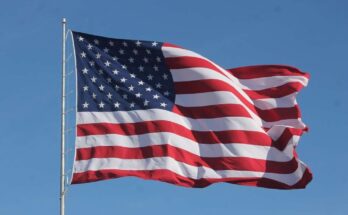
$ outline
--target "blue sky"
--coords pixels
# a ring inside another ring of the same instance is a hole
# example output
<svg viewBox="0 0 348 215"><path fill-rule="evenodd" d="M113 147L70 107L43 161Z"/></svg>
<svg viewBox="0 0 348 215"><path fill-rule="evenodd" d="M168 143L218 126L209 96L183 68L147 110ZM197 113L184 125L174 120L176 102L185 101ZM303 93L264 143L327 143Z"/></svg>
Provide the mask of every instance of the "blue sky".
<svg viewBox="0 0 348 215"><path fill-rule="evenodd" d="M348 128L348 93L347 89L348 73L348 2L343 0L318 0L210 1L157 1L153 0L141 1L46 1L42 0L20 1L2 1L0 16L0 63L1 67L0 134L1 151L0 162L1 167L0 182L0 214L9 215L32 214L58 214L60 121L61 17L67 17L69 28L83 32L121 38L167 41L183 46L202 54L224 67L233 67L260 64L288 64L299 68L311 74L310 84L298 96L305 123L310 127L310 132L304 135L298 148L299 155L311 168L314 174L313 182L305 190L283 191L224 184L217 184L204 189L189 189L158 182L128 178L71 186L67 198L67 214L173 214L310 214L348 214L347 132Z"/></svg>

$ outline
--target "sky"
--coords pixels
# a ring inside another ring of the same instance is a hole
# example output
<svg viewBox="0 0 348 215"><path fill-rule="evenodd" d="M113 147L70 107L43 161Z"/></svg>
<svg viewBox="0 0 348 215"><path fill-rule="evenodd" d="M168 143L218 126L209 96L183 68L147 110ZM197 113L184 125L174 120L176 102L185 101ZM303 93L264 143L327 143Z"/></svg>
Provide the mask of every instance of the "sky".
<svg viewBox="0 0 348 215"><path fill-rule="evenodd" d="M339 215L348 214L348 174L347 169L348 131L348 93L347 89L348 73L348 0L274 0L252 1L248 0L202 1L177 0L117 1L63 0L59 1L37 0L25 1L1 1L0 16L0 72L1 76L0 123L1 168L0 179L0 215L59 214L60 124L61 68L61 18L66 17L68 21L68 28L88 33L118 38L164 41L180 45L201 54L226 68L262 64L284 64L297 67L311 75L309 86L300 92L298 99L303 115L303 119L310 129L302 138L297 149L300 157L312 170L314 177L306 189L286 191L242 186L221 183L202 189L189 189L160 182L129 178L125 178L70 186L67 194L66 215L77 214L91 215L98 214L176 214L284 214L313 214L317 215L332 214ZM73 147L73 137L69 135L68 147ZM67 66L71 71L73 63L70 58ZM71 47L68 43L68 56L72 53ZM72 157L71 151L68 155L68 164ZM69 115L69 125L73 120L73 116Z"/></svg>

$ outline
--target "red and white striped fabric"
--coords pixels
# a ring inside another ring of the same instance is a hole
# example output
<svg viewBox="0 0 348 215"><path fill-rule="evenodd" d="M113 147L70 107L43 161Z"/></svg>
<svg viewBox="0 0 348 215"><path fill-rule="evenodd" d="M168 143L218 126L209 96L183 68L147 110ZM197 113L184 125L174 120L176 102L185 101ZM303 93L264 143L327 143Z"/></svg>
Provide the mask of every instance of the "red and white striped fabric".
<svg viewBox="0 0 348 215"><path fill-rule="evenodd" d="M307 129L301 119L300 111L296 101L296 94L307 84L309 75L293 67L274 65L254 66L231 69L224 69L213 62L192 51L169 44L163 44L162 51L175 84L175 105L172 112L160 109L108 112L77 112L77 120L76 157L72 183L82 183L126 176L134 176L146 179L158 180L186 187L204 187L217 182L225 182L237 184L282 189L292 189L303 188L311 181L312 175L307 166L298 159L295 150L300 137ZM98 129L96 124L103 128Z"/></svg>

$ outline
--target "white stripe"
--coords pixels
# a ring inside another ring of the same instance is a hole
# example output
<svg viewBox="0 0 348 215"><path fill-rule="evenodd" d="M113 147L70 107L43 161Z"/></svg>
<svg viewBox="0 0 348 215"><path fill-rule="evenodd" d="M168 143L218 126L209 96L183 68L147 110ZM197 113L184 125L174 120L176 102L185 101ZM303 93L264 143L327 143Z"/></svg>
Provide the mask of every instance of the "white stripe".
<svg viewBox="0 0 348 215"><path fill-rule="evenodd" d="M76 148L87 148L99 146L117 146L131 148L136 148L159 145L170 145L184 150L201 157L213 157L217 158L224 157L244 157L265 160L283 162L290 161L293 157L293 145L289 144L287 148L282 152L275 148L267 146L262 146L239 143L212 144L198 143L189 139L172 133L164 132L159 133L153 133L138 135L129 135L131 136L114 134L100 135L94 135L78 137L76 139Z"/></svg>
<svg viewBox="0 0 348 215"><path fill-rule="evenodd" d="M283 97L277 98L276 99L270 98L260 99L254 100L254 105L263 110L278 108L282 108L293 107L297 104L296 99L297 92Z"/></svg>
<svg viewBox="0 0 348 215"><path fill-rule="evenodd" d="M193 57L204 58L203 56L199 54L189 50L177 47L170 47L162 46L162 51L165 58L174 57L181 57L188 56Z"/></svg>
<svg viewBox="0 0 348 215"><path fill-rule="evenodd" d="M231 81L230 79L220 73L219 73L214 70L208 68L194 67L195 68L175 69L170 69L174 82L192 81L201 80L208 80L213 79L222 81L231 86L234 88L236 87Z"/></svg>
<svg viewBox="0 0 348 215"><path fill-rule="evenodd" d="M233 87L237 87L232 84L230 79L220 73L218 73L214 70L207 68L193 67L195 68L174 69L170 69L173 79L176 82L190 81L205 80L211 80L209 79L219 80ZM296 82L306 86L308 82L307 78L303 76L271 76L273 77L268 77L249 79L239 79L243 90L262 90L270 88L277 87L284 85L284 84Z"/></svg>
<svg viewBox="0 0 348 215"><path fill-rule="evenodd" d="M262 90L274 87L278 87L288 83L295 82L297 82L303 85L303 86L307 86L308 80L306 77L302 76L270 76L272 77L268 77L249 79L240 79L240 83L244 86L243 89L258 90Z"/></svg>
<svg viewBox="0 0 348 215"><path fill-rule="evenodd" d="M290 174L268 173L252 171L221 170L216 170L206 167L201 166L199 167L193 166L185 163L179 162L170 157L154 157L156 158L136 159L103 158L95 158L88 160L75 161L74 166L74 173L81 173L86 171L107 170L113 169L122 170L130 170L134 171L139 170L160 170L167 169L179 175L193 179L201 179L205 178L210 179L235 178L248 178L252 177L261 178L266 178L278 181L289 185L293 185L301 179L306 167L301 162L297 170Z"/></svg>
<svg viewBox="0 0 348 215"><path fill-rule="evenodd" d="M175 103L181 106L188 107L199 107L212 105L225 104L241 104L239 105L245 106L244 104L240 102L236 95L231 92L227 91L216 91L212 92L197 93L191 94L177 94Z"/></svg>
<svg viewBox="0 0 348 215"><path fill-rule="evenodd" d="M243 117L227 117L208 119L193 119L176 114L172 112L160 109L152 109L148 110L121 111L111 112L78 112L76 116L77 124L96 123L131 123L149 121L161 120L170 121L183 126L191 130L200 131L215 131L236 130L257 131L265 133L263 129L255 123L254 119Z"/></svg>
<svg viewBox="0 0 348 215"><path fill-rule="evenodd" d="M272 139L273 140L275 141L278 140L285 130L286 127L284 126L273 126L272 128L267 131L267 133Z"/></svg>
<svg viewBox="0 0 348 215"><path fill-rule="evenodd" d="M281 126L292 127L302 129L306 127L304 123L302 122L301 118L297 118L299 119L290 119L282 120L271 122L263 122L263 127L268 128L270 128L274 126Z"/></svg>

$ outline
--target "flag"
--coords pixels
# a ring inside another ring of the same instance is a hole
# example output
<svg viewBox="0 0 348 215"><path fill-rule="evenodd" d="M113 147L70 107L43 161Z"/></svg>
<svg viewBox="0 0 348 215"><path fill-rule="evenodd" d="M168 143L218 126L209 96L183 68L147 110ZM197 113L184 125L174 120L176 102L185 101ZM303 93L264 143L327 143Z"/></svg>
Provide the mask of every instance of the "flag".
<svg viewBox="0 0 348 215"><path fill-rule="evenodd" d="M293 67L273 65L244 67L233 69L224 69L208 59L194 52L172 44L153 41L132 40L108 38L77 32L73 32L77 79L76 148L72 184L84 183L127 176L156 180L187 187L204 187L217 182L225 182L244 185L283 189L303 188L311 181L312 175L307 166L299 160L295 150L300 137L307 129L301 118L300 111L295 98L299 90L308 84L309 75Z"/></svg>

